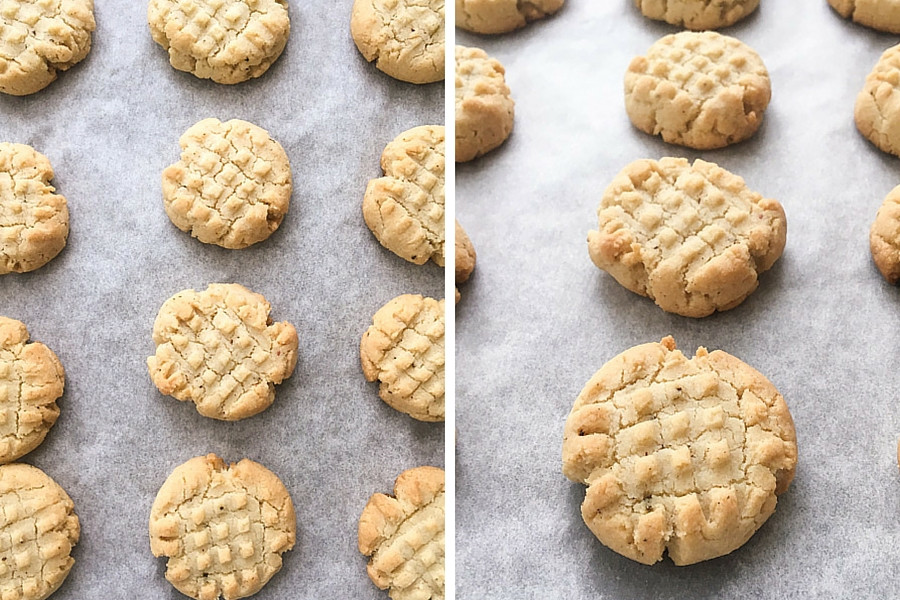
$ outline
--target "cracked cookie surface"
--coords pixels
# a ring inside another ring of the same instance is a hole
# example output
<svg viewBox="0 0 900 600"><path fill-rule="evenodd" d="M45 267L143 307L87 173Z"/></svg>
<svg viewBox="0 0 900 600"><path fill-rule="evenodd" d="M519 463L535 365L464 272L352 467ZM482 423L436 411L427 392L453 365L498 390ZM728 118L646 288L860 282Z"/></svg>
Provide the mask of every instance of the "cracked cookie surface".
<svg viewBox="0 0 900 600"><path fill-rule="evenodd" d="M351 16L351 34L359 51L368 62L374 62L377 68L393 78L410 83L421 84L444 80L445 20L444 0L355 0Z"/></svg>
<svg viewBox="0 0 900 600"><path fill-rule="evenodd" d="M269 316L270 306L264 297L236 284L212 284L204 291L184 290L163 303L154 324L153 339L157 346L155 354L146 360L152 381L161 392L182 401L193 401L201 415L221 420L238 420L252 416L271 406L275 396L274 386L290 376L297 362L298 340L294 326L287 322L272 323Z"/></svg>
<svg viewBox="0 0 900 600"><path fill-rule="evenodd" d="M505 80L505 70L501 63L478 48L456 46L455 53L456 68L455 75L455 119L456 131L455 138L456 162L467 162L485 154L498 147L507 139L512 131L514 119L514 103Z"/></svg>
<svg viewBox="0 0 900 600"><path fill-rule="evenodd" d="M152 506L149 524L151 550L154 555L168 557L166 577L180 592L197 600L238 599L257 593L282 566L282 554L294 547L296 535L296 519L290 495L278 477L267 468L246 458L229 466L214 454L192 458L174 470L161 487Z"/></svg>
<svg viewBox="0 0 900 600"><path fill-rule="evenodd" d="M388 589L391 600L444 600L444 560L444 470L434 467L424 466L405 471L396 478L393 497L379 493L374 494L369 500L361 515L358 528L358 548L363 555L371 557L367 568L370 578L381 589Z"/></svg>
<svg viewBox="0 0 900 600"><path fill-rule="evenodd" d="M862 135L883 151L900 156L900 100L900 45L896 45L884 51L873 69L867 76L864 84L856 99L854 114L856 126Z"/></svg>
<svg viewBox="0 0 900 600"><path fill-rule="evenodd" d="M656 20L664 21L672 25L692 30L705 30L716 29L730 26L747 16L757 9L760 0L634 0L635 4L644 16Z"/></svg>
<svg viewBox="0 0 900 600"><path fill-rule="evenodd" d="M721 148L747 139L758 130L771 97L771 84L766 68L758 54L739 40L713 32L683 32L663 37L652 45L644 56L638 56L632 60L625 75L625 107L631 121L640 130L652 135L660 135L664 141L697 149Z"/></svg>
<svg viewBox="0 0 900 600"><path fill-rule="evenodd" d="M583 520L602 543L622 555L647 565L659 562L666 551L677 566L691 564L727 554L744 544L775 510L776 496L788 490L797 464L797 445L793 423L784 399L762 374L738 359L722 351L707 352L702 346L691 360L676 349L674 340L669 336L660 342L635 346L607 362L583 388L566 422L563 446L563 472L570 480L588 485L582 508Z"/></svg>
<svg viewBox="0 0 900 600"><path fill-rule="evenodd" d="M844 18L850 18L857 23L881 31L893 33L900 33L900 1L896 0L828 0L829 4Z"/></svg>
<svg viewBox="0 0 900 600"><path fill-rule="evenodd" d="M768 270L782 254L786 240L786 218L781 204L748 189L741 178L714 164L697 159L693 164L681 158L664 158L659 161L639 160L627 165L605 190L598 209L598 230L588 234L589 254L596 266L606 271L627 289L652 299L665 311L691 317L701 317L736 307L758 287L758 274Z"/></svg>
<svg viewBox="0 0 900 600"><path fill-rule="evenodd" d="M407 261L422 265L430 259L440 266L444 265L445 164L444 151L444 126L420 126L402 133L386 146L381 158L381 166L386 176L370 181L365 192L362 208L365 222L382 245Z"/></svg>
<svg viewBox="0 0 900 600"><path fill-rule="evenodd" d="M0 466L0 563L0 597L21 600L44 600L62 585L75 562L71 555L72 548L79 540L80 524L71 499L63 489L41 470L26 464L16 463Z"/></svg>
<svg viewBox="0 0 900 600"><path fill-rule="evenodd" d="M91 35L95 28L93 12L93 0L4 0L0 5L0 92L20 96L34 93L44 88L56 79L58 71L65 71L85 58L91 49Z"/></svg>
<svg viewBox="0 0 900 600"><path fill-rule="evenodd" d="M564 5L564 0L456 0L456 26L467 31L484 34L495 34L506 33L521 28L533 21L544 18L557 12Z"/></svg>
<svg viewBox="0 0 900 600"><path fill-rule="evenodd" d="M463 283L468 280L475 267L476 261L476 253L473 245L469 237L457 220L455 223L455 282L458 284Z"/></svg>
<svg viewBox="0 0 900 600"><path fill-rule="evenodd" d="M147 17L153 40L168 51L170 63L175 69L223 84L235 84L260 76L267 71L284 50L290 31L290 23L287 0L149 0Z"/></svg>
<svg viewBox="0 0 900 600"><path fill-rule="evenodd" d="M32 271L41 267L58 255L65 246L69 230L69 216L66 199L57 193L50 182L55 174L46 156L23 144L0 143L0 275L15 272L21 273Z"/></svg>
<svg viewBox="0 0 900 600"><path fill-rule="evenodd" d="M370 326L362 337L360 345L361 366L367 381L380 381L379 396L391 407L421 421L444 421L445 363L444 341L445 325L445 302L417 295L406 294L394 298L377 311Z"/></svg>
<svg viewBox="0 0 900 600"><path fill-rule="evenodd" d="M878 210L874 221L870 229L870 248L875 264L885 279L892 284L900 283L900 186L896 186L887 196Z"/></svg>

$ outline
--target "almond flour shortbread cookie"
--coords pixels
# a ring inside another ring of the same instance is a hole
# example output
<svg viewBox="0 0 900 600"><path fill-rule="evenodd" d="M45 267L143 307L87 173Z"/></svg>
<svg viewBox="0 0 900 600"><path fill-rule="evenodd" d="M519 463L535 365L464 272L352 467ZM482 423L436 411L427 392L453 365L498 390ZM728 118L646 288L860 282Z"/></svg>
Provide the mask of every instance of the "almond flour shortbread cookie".
<svg viewBox="0 0 900 600"><path fill-rule="evenodd" d="M211 454L191 459L174 470L161 487L151 509L149 528L151 549L154 556L168 557L166 578L180 592L197 600L240 599L257 593L282 567L282 554L293 548L296 536L296 519L290 495L278 477L264 466L247 459L227 466L218 456Z"/></svg>
<svg viewBox="0 0 900 600"><path fill-rule="evenodd" d="M32 94L44 88L56 79L58 71L65 71L86 57L91 47L91 35L95 28L93 12L93 0L3 0L0 4L0 92L18 96Z"/></svg>
<svg viewBox="0 0 900 600"><path fill-rule="evenodd" d="M900 33L900 0L828 0L829 4L843 17L850 18L860 24L877 30L894 33Z"/></svg>
<svg viewBox="0 0 900 600"><path fill-rule="evenodd" d="M878 211L870 230L870 248L875 263L881 273L890 284L897 284L900 280L900 186L896 186L887 196Z"/></svg>
<svg viewBox="0 0 900 600"><path fill-rule="evenodd" d="M786 492L793 478L797 460L797 444L793 422L783 397L761 373L728 353L700 348L691 360L677 350L673 338L667 337L660 342L635 346L607 362L583 388L566 422L563 446L563 472L570 480L588 485L582 508L584 521L601 542L616 552L644 564L657 563L666 551L676 565L687 565L724 555L742 546L776 509L776 495Z"/></svg>
<svg viewBox="0 0 900 600"><path fill-rule="evenodd" d="M505 69L496 59L490 58L482 49L456 46L455 114L456 136L455 145L457 162L470 161L500 146L509 136L513 128L514 114L514 102L510 96L510 91L505 81Z"/></svg>
<svg viewBox="0 0 900 600"><path fill-rule="evenodd" d="M445 522L444 499L444 470L434 467L424 466L405 471L396 478L393 497L379 493L371 496L360 518L358 529L358 548L363 555L371 557L367 569L371 580L381 589L389 589L389 596L394 600L443 600L445 583L444 538Z"/></svg>
<svg viewBox="0 0 900 600"><path fill-rule="evenodd" d="M198 77L224 84L235 84L263 75L282 53L290 33L290 23L287 0L150 0L148 7L148 21L153 39L168 52L171 65L177 70L189 72Z"/></svg>
<svg viewBox="0 0 900 600"><path fill-rule="evenodd" d="M882 151L900 156L900 44L887 49L881 56L873 69L867 76L863 88L857 96L854 114L858 130Z"/></svg>
<svg viewBox="0 0 900 600"><path fill-rule="evenodd" d="M430 259L440 266L444 266L444 201L445 166L444 151L445 136L443 126L421 126L404 132L386 146L381 158L381 166L385 174L382 178L371 180L367 187L362 205L365 222L382 245L404 259L422 265Z"/></svg>
<svg viewBox="0 0 900 600"><path fill-rule="evenodd" d="M0 599L42 600L48 597L62 585L75 562L71 555L72 548L79 540L80 524L71 499L63 489L41 470L26 464L14 463L0 467L0 541Z"/></svg>
<svg viewBox="0 0 900 600"><path fill-rule="evenodd" d="M0 143L0 275L12 272L26 272L38 269L59 254L66 244L69 228L69 216L66 199L56 193L50 182L54 175L53 170L47 157L24 144Z"/></svg>
<svg viewBox="0 0 900 600"><path fill-rule="evenodd" d="M691 165L686 159L664 158L659 161L639 160L626 166L606 189L598 209L599 230L590 232L588 238L589 252L593 262L629 290L653 299L663 310L691 317L701 317L733 308L742 302L758 286L758 274L768 270L781 255L786 241L786 218L781 204L748 189L742 179L715 165L698 159Z"/></svg>
<svg viewBox="0 0 900 600"><path fill-rule="evenodd" d="M632 123L639 129L651 135L661 135L664 141L697 149L721 148L748 138L754 134L762 122L764 112L771 98L770 82L767 70L758 54L739 40L713 32L683 32L663 37L651 46L646 55L634 58L628 67L625 77L625 106Z"/></svg>
<svg viewBox="0 0 900 600"><path fill-rule="evenodd" d="M203 242L231 249L241 249L266 239L279 227L289 208L292 185L290 166L285 150L264 129L236 118L225 123L210 117L199 122L187 130L180 138L181 160L162 171L162 183L165 211L175 225Z"/></svg>
<svg viewBox="0 0 900 600"><path fill-rule="evenodd" d="M287 322L273 323L269 316L270 306L264 297L236 284L211 284L204 292L186 290L178 293L164 303L154 323L153 338L157 346L155 355L148 358L147 363L152 381L161 392L182 401L193 401L201 415L222 420L239 420L256 414L272 405L275 395L274 386L290 376L297 362L298 340L294 326Z"/></svg>
<svg viewBox="0 0 900 600"><path fill-rule="evenodd" d="M644 16L652 19L664 21L670 24L692 30L705 30L716 29L730 26L752 13L759 6L759 0L634 0L635 4Z"/></svg>
<svg viewBox="0 0 900 600"><path fill-rule="evenodd" d="M373 318L373 323L362 337L360 348L362 370L368 381L380 380L379 396L391 407L421 421L444 421L444 364L445 302L410 294L396 297L377 311Z"/></svg>
<svg viewBox="0 0 900 600"><path fill-rule="evenodd" d="M417 85L444 80L444 57L445 43L444 0L355 0L351 16L351 34L360 52L367 62L375 61L376 68L396 79Z"/></svg>
<svg viewBox="0 0 900 600"><path fill-rule="evenodd" d="M551 15L558 11L564 4L564 0L531 0L527 1L517 0L456 0L456 26L472 32L484 34L497 34L509 32L523 27L528 23Z"/></svg>

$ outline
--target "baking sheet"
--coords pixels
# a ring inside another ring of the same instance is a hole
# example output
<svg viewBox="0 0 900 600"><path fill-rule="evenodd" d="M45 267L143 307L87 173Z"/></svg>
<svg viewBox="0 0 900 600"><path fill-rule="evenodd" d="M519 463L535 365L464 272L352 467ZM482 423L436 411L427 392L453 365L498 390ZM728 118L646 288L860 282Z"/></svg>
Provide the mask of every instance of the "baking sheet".
<svg viewBox="0 0 900 600"><path fill-rule="evenodd" d="M377 397L377 385L365 382L359 365L358 344L376 309L396 295L413 292L443 298L443 271L431 264L417 268L382 248L363 223L360 204L368 179L380 176L379 158L385 144L407 128L443 121L443 85L415 86L391 80L361 58L348 32L351 2L291 2L292 31L285 53L262 78L228 88L171 69L163 50L152 42L146 22L146 2L100 2L96 3L97 30L89 57L41 93L25 98L0 97L0 140L28 143L49 157L56 171L55 186L69 201L72 229L66 249L47 266L30 274L0 276L0 314L24 321L35 338L53 348L68 371L60 418L42 446L22 459L49 473L73 497L83 530L71 575L53 599L119 598L184 598L163 578L165 560L151 556L147 532L150 505L170 470L193 456L214 452L232 462L248 456L279 474L294 499L298 521L297 545L258 598L387 598L369 580L356 545L357 520L370 494L391 491L394 479L402 470L424 464L443 466L443 426L420 423L388 407ZM169 296L185 288L205 289L210 282L238 282L268 298L274 319L294 323L300 338L299 363L294 375L277 389L275 405L259 415L233 424L201 418L192 405L159 395L148 377L145 359L155 350L150 331L159 307ZM288 152L295 182L291 208L279 230L269 240L245 250L231 251L202 244L172 226L162 208L160 172L179 157L178 137L194 122L207 117L246 119L269 130Z"/></svg>
<svg viewBox="0 0 900 600"><path fill-rule="evenodd" d="M457 310L457 399L458 453L457 566L459 598L673 599L678 598L896 598L900 573L900 481L896 444L900 433L900 291L882 281L868 254L868 229L885 195L900 182L900 161L877 150L855 130L852 114L855 97L882 51L900 40L844 21L822 0L764 1L758 13L726 31L757 49L772 75L773 99L761 130L751 140L728 149L701 153L669 145L633 129L623 108L623 76L630 59L676 28L642 18L630 0L570 0L557 16L509 35L490 37L458 33L457 43L480 46L503 63L516 105L515 129L506 146L480 160L457 168L457 217L475 244L479 261ZM793 414L799 440L799 466L791 490L780 498L775 514L744 547L723 558L688 567L676 567L669 561L648 568L607 550L584 525L579 511L586 487L566 480L560 471L563 423L584 383L610 358L635 344L658 340L670 333L686 353L702 345L734 354L767 375L783 394ZM784 256L761 280L760 288L736 309L697 321L664 313L651 302L626 290L590 263L586 241L603 189L628 162L669 155L709 159L744 177L751 188L783 202L789 232Z"/></svg>

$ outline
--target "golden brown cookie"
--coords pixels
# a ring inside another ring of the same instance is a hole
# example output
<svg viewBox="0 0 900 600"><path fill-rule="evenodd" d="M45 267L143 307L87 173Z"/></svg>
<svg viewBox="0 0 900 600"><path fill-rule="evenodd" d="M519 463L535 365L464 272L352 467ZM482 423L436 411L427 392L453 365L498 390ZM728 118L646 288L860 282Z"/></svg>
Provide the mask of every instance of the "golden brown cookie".
<svg viewBox="0 0 900 600"><path fill-rule="evenodd" d="M598 209L599 229L588 234L589 253L595 265L609 273L627 289L653 299L663 310L691 317L701 317L736 307L758 287L758 274L768 270L782 254L786 240L786 217L780 204L748 189L741 178L713 164L698 159L692 165L686 159L664 158L659 161L639 160L627 165L605 190Z"/></svg>
<svg viewBox="0 0 900 600"><path fill-rule="evenodd" d="M362 208L365 222L382 245L404 259L422 265L430 259L440 266L444 265L445 160L444 155L444 126L420 126L404 132L386 146L381 158L381 166L386 176L370 181L365 192Z"/></svg>
<svg viewBox="0 0 900 600"><path fill-rule="evenodd" d="M886 50L866 78L863 88L857 96L854 113L856 125L859 131L882 151L900 156L900 100L900 44Z"/></svg>
<svg viewBox="0 0 900 600"><path fill-rule="evenodd" d="M692 30L706 30L717 29L730 26L747 16L757 9L760 0L634 0L635 4L644 16L656 20L664 21L672 25Z"/></svg>
<svg viewBox="0 0 900 600"><path fill-rule="evenodd" d="M445 575L444 546L444 470L434 467L424 466L405 471L396 478L393 497L378 492L370 498L360 518L358 530L358 546L361 553L369 558L368 573L373 582L381 589L388 589L391 600L443 600Z"/></svg>
<svg viewBox="0 0 900 600"><path fill-rule="evenodd" d="M860 24L878 30L893 33L900 33L900 1L896 0L828 0L829 4L842 16Z"/></svg>
<svg viewBox="0 0 900 600"><path fill-rule="evenodd" d="M46 156L23 144L0 143L0 275L12 272L22 273L38 269L59 254L66 244L69 228L69 216L66 199L55 193L55 188L49 184L55 174Z"/></svg>
<svg viewBox="0 0 900 600"><path fill-rule="evenodd" d="M157 346L155 355L146 359L151 379L160 392L182 401L193 401L201 415L222 420L238 420L252 416L269 407L274 402L275 392L274 387L292 374L297 361L298 339L294 326L287 322L273 323L269 316L270 306L264 297L236 284L212 284L204 291L185 290L176 294L163 304L154 324L153 339Z"/></svg>
<svg viewBox="0 0 900 600"><path fill-rule="evenodd" d="M0 466L0 561L0 599L44 600L61 586L75 563L70 553L80 537L80 524L71 499L62 488L41 470L26 464L16 463Z"/></svg>
<svg viewBox="0 0 900 600"><path fill-rule="evenodd" d="M673 338L667 337L660 342L632 347L605 364L583 388L566 422L563 446L563 473L570 479L588 486L582 508L584 521L601 542L616 552L644 564L659 562L665 553L679 566L723 556L743 545L776 509L776 495L786 492L793 478L798 455L794 425L783 397L761 373L728 353L700 348L691 360L677 350Z"/></svg>
<svg viewBox="0 0 900 600"><path fill-rule="evenodd" d="M455 223L455 282L458 284L463 283L468 280L475 267L476 261L476 253L473 245L469 237L461 226L457 220Z"/></svg>
<svg viewBox="0 0 900 600"><path fill-rule="evenodd" d="M467 31L484 34L497 34L509 32L520 28L531 22L551 15L558 11L564 4L564 0L531 0L527 1L515 0L456 0L456 26Z"/></svg>
<svg viewBox="0 0 900 600"><path fill-rule="evenodd" d="M445 323L445 302L408 294L396 297L377 311L370 326L361 339L360 352L362 369L367 381L380 381L379 395L388 405L421 421L444 421L445 363L444 343Z"/></svg>
<svg viewBox="0 0 900 600"><path fill-rule="evenodd" d="M628 67L625 77L625 104L628 115L635 127L651 135L660 135L665 142L699 149L720 148L745 140L754 134L762 123L763 115L771 97L771 86L767 70L758 54L739 40L713 32L683 32L663 37L651 46L646 55L634 58Z"/></svg>
<svg viewBox="0 0 900 600"><path fill-rule="evenodd" d="M282 567L282 554L293 548L296 536L296 519L290 495L278 477L264 466L247 459L228 466L214 454L191 459L174 470L161 487L152 506L149 525L152 555L168 557L166 579L180 592L197 600L237 599L256 594Z"/></svg>
<svg viewBox="0 0 900 600"><path fill-rule="evenodd" d="M495 59L491 58L481 49L456 46L455 115L456 136L455 143L457 162L467 162L500 146L511 135L514 119L514 103L505 80L505 68Z"/></svg>
<svg viewBox="0 0 900 600"><path fill-rule="evenodd" d="M875 263L884 278L891 284L897 284L900 280L900 186L896 186L886 197L878 211L870 229L870 249Z"/></svg>

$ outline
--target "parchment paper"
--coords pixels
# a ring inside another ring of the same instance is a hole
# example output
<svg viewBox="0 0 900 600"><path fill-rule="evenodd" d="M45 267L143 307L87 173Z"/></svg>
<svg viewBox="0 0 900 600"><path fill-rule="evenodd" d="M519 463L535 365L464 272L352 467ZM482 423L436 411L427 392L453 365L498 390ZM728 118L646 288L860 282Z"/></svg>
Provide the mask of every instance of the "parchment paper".
<svg viewBox="0 0 900 600"><path fill-rule="evenodd" d="M884 197L900 180L899 159L880 152L857 132L853 122L854 99L882 51L900 40L844 21L822 0L764 0L757 15L726 31L758 50L772 75L773 99L760 132L744 144L714 152L695 152L668 144L633 129L623 108L623 75L630 60L675 28L643 18L630 0L570 0L557 16L508 35L493 37L459 34L457 43L480 46L503 63L516 104L515 130L506 146L457 170L457 216L477 248L478 264L457 311L458 539L458 598L676 599L699 598L896 598L900 592L900 474L896 463L899 432L900 292L882 281L868 254L868 229ZM729 352L756 367L781 390L794 416L799 440L799 464L793 487L779 499L776 513L745 546L726 557L689 567L676 567L669 561L647 568L607 550L584 525L579 511L585 488L561 475L563 423L584 383L610 358L635 344L659 340L670 333L687 354L701 345ZM736 309L698 321L669 314L623 288L589 261L586 242L603 189L628 162L668 155L709 159L744 177L750 187L783 203L789 223L785 255L761 280L760 288Z"/></svg>
<svg viewBox="0 0 900 600"><path fill-rule="evenodd" d="M443 466L442 424L422 424L388 407L377 396L377 385L365 382L359 365L358 342L376 310L395 295L412 292L443 298L442 271L433 265L416 267L382 248L362 222L361 203L367 180L382 175L378 161L385 144L407 128L443 121L443 84L421 87L394 81L363 60L348 33L351 2L291 2L292 31L285 53L262 78L236 86L221 86L172 69L163 50L152 42L146 22L146 1L97 0L94 46L88 58L39 94L24 98L0 97L0 140L28 143L49 157L56 171L55 186L69 201L72 231L65 251L45 267L30 274L0 276L0 313L26 322L33 336L57 352L68 374L59 420L41 447L22 459L49 473L73 497L83 530L71 575L53 599L184 598L163 577L165 561L150 555L147 527L150 505L170 470L193 456L214 452L232 462L248 456L278 473L292 495L298 518L298 543L258 599L387 598L369 580L356 545L357 519L372 492L391 493L394 479L402 470L425 464ZM234 424L200 417L193 406L159 394L148 377L145 359L154 351L151 328L160 304L183 288L205 289L212 282L238 282L264 295L273 307L272 318L293 322L300 338L299 364L292 378L277 388L275 404L260 415ZM209 117L246 119L265 128L285 147L292 164L294 187L291 208L280 229L269 240L245 250L231 251L202 244L174 227L163 211L159 173L179 157L178 137L194 122Z"/></svg>

